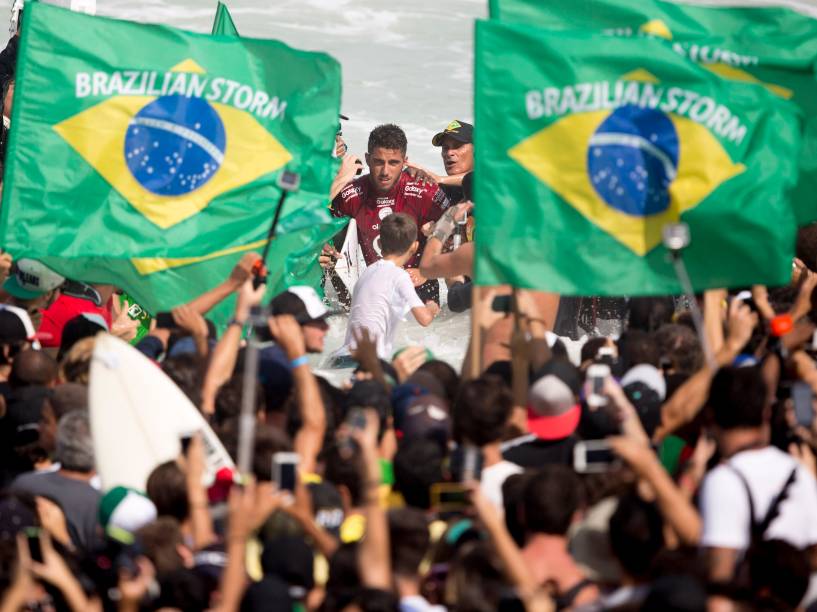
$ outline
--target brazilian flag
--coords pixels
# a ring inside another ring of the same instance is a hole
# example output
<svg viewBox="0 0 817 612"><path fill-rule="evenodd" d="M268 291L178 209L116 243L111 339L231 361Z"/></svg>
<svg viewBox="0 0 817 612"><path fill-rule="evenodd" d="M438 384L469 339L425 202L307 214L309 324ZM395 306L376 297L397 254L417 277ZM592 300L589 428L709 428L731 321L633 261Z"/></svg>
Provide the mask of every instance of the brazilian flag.
<svg viewBox="0 0 817 612"><path fill-rule="evenodd" d="M803 126L803 144L800 157L800 179L791 197L800 225L817 220L817 83L814 67L817 56L817 20L783 7L719 7L682 4L660 0L496 0L490 0L490 17L506 22L532 25L555 30L590 30L618 36L654 36L668 40L675 51L728 80L760 83L781 98L791 100L802 109L805 120Z"/></svg>
<svg viewBox="0 0 817 612"><path fill-rule="evenodd" d="M212 29L212 34L238 37L239 34L237 29L226 5L218 1L216 14Z"/></svg>
<svg viewBox="0 0 817 612"><path fill-rule="evenodd" d="M267 261L270 272L270 295L292 284L319 284L317 254L323 243L343 226L326 212L327 194L337 164L332 155L340 97L339 64L324 54L296 51L279 42L198 35L169 28L88 17L40 3L33 3L23 30L0 226L0 244L16 257L35 257L69 278L121 286L151 314L181 304L221 282L245 251L262 251L280 193L275 180L284 167L301 173L301 191L288 197ZM228 321L233 303L228 300L213 317L218 324Z"/></svg>
<svg viewBox="0 0 817 612"><path fill-rule="evenodd" d="M190 33L173 28L90 17L36 1L26 12L19 53L17 80L0 221L0 244L18 257L58 257L64 260L98 257L125 259L157 257L195 258L230 249L240 249L264 239L280 195L275 179L285 168L301 174L301 189L287 201L294 209L326 202L337 163L332 156L340 102L340 65L326 54L294 50L281 42Z"/></svg>
<svg viewBox="0 0 817 612"><path fill-rule="evenodd" d="M798 107L759 85L729 82L676 53L665 40L611 37L589 32L556 32L486 20L477 23L475 88L476 164L476 280L480 285L507 284L573 295L637 295L681 293L665 248L661 244L663 227L681 220L689 225L693 242L684 255L695 288L742 286L754 283L783 284L789 279L797 224L787 194L796 181L801 128Z"/></svg>

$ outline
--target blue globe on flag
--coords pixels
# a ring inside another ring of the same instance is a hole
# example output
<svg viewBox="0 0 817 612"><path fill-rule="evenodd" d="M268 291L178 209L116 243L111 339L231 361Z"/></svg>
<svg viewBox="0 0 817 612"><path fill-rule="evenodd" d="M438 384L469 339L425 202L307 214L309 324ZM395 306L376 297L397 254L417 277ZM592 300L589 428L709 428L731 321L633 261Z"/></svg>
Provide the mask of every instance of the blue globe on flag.
<svg viewBox="0 0 817 612"><path fill-rule="evenodd" d="M208 182L218 170L223 162L226 144L226 132L221 119L213 107L204 100L177 95L161 97L143 107L131 120L126 132L124 153L127 165L134 178L147 190L160 196L181 196L193 192Z"/></svg>
<svg viewBox="0 0 817 612"><path fill-rule="evenodd" d="M615 110L599 127L588 142L587 170L592 185L603 201L613 208L623 213L635 216L646 216L660 213L668 209L670 202L669 188L677 173L679 154L679 137L672 122L663 112L629 105Z"/></svg>

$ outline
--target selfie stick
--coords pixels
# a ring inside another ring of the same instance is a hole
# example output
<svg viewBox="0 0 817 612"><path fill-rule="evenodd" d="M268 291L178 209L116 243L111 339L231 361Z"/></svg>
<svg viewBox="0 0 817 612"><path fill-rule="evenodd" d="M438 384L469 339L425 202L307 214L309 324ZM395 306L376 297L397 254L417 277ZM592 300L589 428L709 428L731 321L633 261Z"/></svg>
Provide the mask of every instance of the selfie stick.
<svg viewBox="0 0 817 612"><path fill-rule="evenodd" d="M691 281L682 258L682 252L691 242L689 227L686 223L679 222L665 225L662 231L662 242L669 252L676 276L684 293L692 315L694 325L708 365L713 368L715 364L713 353L704 332L703 317L695 296Z"/></svg>
<svg viewBox="0 0 817 612"><path fill-rule="evenodd" d="M239 472L243 477L250 474L254 449L255 423L256 419L255 413L259 352L259 341L252 331L248 337L245 359L242 389L242 401L239 425L238 455L237 460ZM297 191L300 183L300 176L295 172L284 171L279 176L278 183L281 193L275 213L267 236L267 240L261 258L253 265L253 288L257 289L267 282L267 270L265 264L286 197L292 192ZM259 305L251 309L249 320L251 329L268 324L265 312Z"/></svg>

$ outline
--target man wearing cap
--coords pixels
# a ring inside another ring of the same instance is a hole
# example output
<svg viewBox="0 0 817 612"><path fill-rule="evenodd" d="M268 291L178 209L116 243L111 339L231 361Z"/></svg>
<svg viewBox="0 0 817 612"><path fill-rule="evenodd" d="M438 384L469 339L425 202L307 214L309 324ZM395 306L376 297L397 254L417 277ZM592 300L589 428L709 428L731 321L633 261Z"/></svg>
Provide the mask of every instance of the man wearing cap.
<svg viewBox="0 0 817 612"><path fill-rule="evenodd" d="M441 156L446 173L444 177L436 174L420 166L409 163L409 171L414 177L427 180L439 185L452 203L458 203L464 199L462 184L463 177L474 169L473 127L470 123L455 119L443 130L435 135L432 139L432 145L441 149Z"/></svg>
<svg viewBox="0 0 817 612"><path fill-rule="evenodd" d="M25 258L13 263L10 275L1 288L7 296L4 302L25 310L31 318L35 327L39 327L42 317L42 311L48 308L57 297L59 289L66 279L40 262L32 259Z"/></svg>
<svg viewBox="0 0 817 612"><path fill-rule="evenodd" d="M581 375L578 369L566 360L554 358L543 366L530 389L528 401L528 434L508 441L501 448L504 459L525 468L536 468L548 464L572 465L573 451L577 438L574 434L580 422L581 410L578 399L581 389Z"/></svg>
<svg viewBox="0 0 817 612"><path fill-rule="evenodd" d="M332 201L331 209L334 216L354 218L357 225L358 239L366 264L370 265L382 258L380 239L380 223L392 213L404 213L412 217L419 229L429 222L436 222L451 203L439 186L416 181L404 169L407 163L407 139L402 129L392 123L376 127L370 134L366 160L370 173L356 178L346 185ZM422 301L433 300L439 303L439 283L435 280L429 281L420 275L418 268L425 242L425 236L419 235L419 248L415 255L405 266ZM320 259L322 266L330 268L340 255L327 244Z"/></svg>

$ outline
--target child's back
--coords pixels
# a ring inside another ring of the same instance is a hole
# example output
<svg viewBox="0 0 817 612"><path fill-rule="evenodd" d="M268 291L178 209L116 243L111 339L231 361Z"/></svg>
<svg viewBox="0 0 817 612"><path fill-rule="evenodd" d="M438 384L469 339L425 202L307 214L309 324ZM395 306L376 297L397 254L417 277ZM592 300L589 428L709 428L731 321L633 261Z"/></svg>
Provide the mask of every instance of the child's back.
<svg viewBox="0 0 817 612"><path fill-rule="evenodd" d="M392 346L397 327L413 308L423 308L424 304L418 296L407 272L391 261L383 259L374 263L366 269L355 285L351 310L345 341L345 346L354 346L353 330L368 329L372 338L376 338L378 354L382 359L390 359L393 348Z"/></svg>

